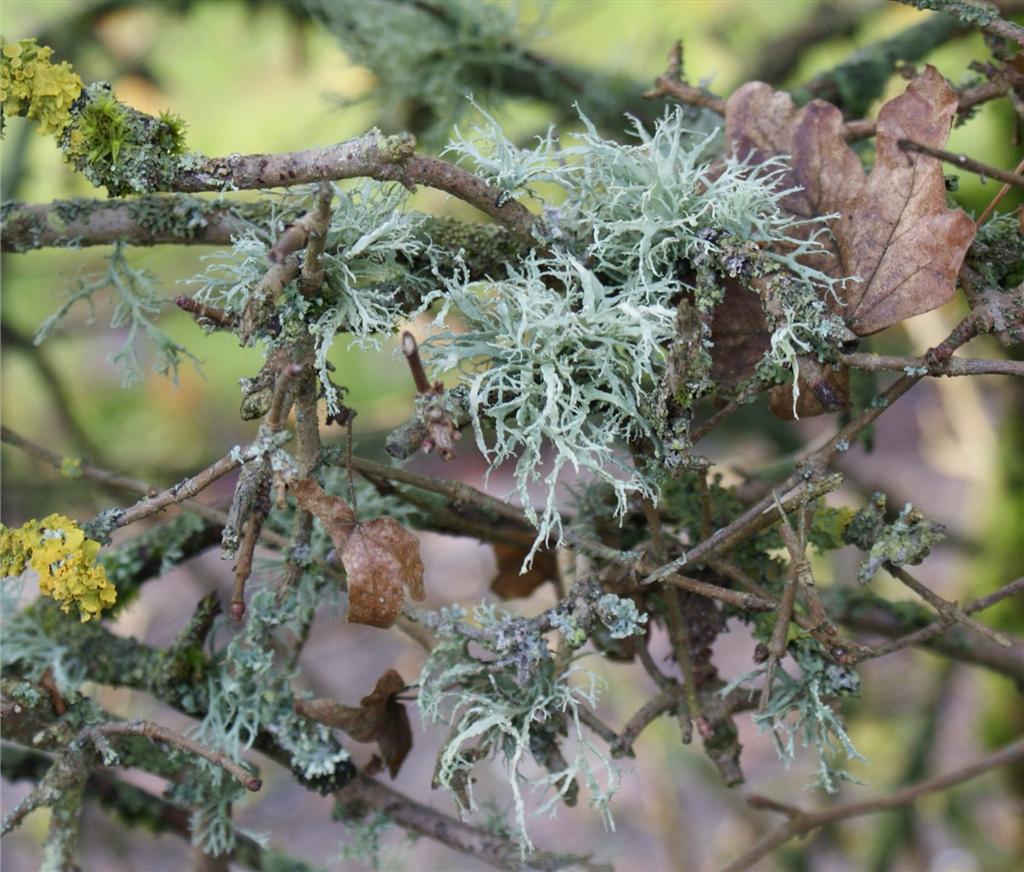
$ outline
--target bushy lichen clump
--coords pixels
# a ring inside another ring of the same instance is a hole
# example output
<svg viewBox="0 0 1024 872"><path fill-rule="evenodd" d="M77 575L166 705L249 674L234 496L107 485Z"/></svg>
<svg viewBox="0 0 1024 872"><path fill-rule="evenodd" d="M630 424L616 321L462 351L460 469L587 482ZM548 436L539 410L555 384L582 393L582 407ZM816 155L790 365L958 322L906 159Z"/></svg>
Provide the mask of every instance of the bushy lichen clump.
<svg viewBox="0 0 1024 872"><path fill-rule="evenodd" d="M294 665L283 664L276 654L271 640L279 627L297 627L309 621L324 592L323 579L312 571L305 573L298 587L279 597L271 587L260 588L251 598L244 628L218 655L208 678L208 709L195 735L206 746L238 760L265 732L290 754L292 771L304 782L337 789L350 779L354 771L347 753L327 728L295 713L291 682L297 673ZM176 798L198 808L194 822L194 841L208 853L219 856L233 849L235 828L231 821L231 803L244 793L236 782L225 775L220 768L201 763L193 776L184 781Z"/></svg>
<svg viewBox="0 0 1024 872"><path fill-rule="evenodd" d="M571 656L600 625L620 639L641 632L647 616L638 613L633 603L610 593L602 596L595 585L584 585L556 608L530 621L485 604L473 610L473 623L464 622L465 612L459 607L443 609L434 621L440 637L423 667L420 678L419 706L425 721L445 723L452 729L439 755L434 781L449 790L464 810L476 810L471 771L478 760L498 755L505 765L515 808L516 836L524 852L533 849L527 831L525 805L520 782L552 792L535 813L549 812L560 799L574 805L578 790L577 779L582 779L590 794L590 804L612 825L609 804L620 782L617 768L589 739L580 722L580 706L595 706L601 683L592 673L572 664ZM555 628L561 632L567 650L553 655L543 634ZM575 737L575 752L569 761L564 758L558 744L571 727ZM523 770L529 755L547 772L529 778ZM484 658L474 656L469 647L471 640L485 652Z"/></svg>
<svg viewBox="0 0 1024 872"><path fill-rule="evenodd" d="M334 201L323 253L324 282L315 299L298 294L295 281L286 286L278 320L283 330L290 323L314 336L317 368L330 413L338 412L338 396L329 376L327 356L338 333L348 333L360 344L374 344L380 336L390 334L430 287L426 276L412 271L414 261L429 264L440 255L421 232L425 217L402 209L409 193L397 185L365 182L348 187L333 186ZM190 281L199 286L196 298L233 314L243 312L251 292L270 266L269 253L277 232L276 215L303 212L313 200L316 190L307 186L280 197L271 197L273 207L266 227L255 227L235 240L233 249L210 256L206 270ZM270 349L276 345L275 337L268 336Z"/></svg>
<svg viewBox="0 0 1024 872"><path fill-rule="evenodd" d="M543 479L547 494L543 512L537 517L538 543L561 531L555 493L560 472L567 464L605 480L615 488L620 515L631 492L653 497L660 480L632 467L622 455L625 444L647 443L662 451L653 408L669 342L677 339L677 301L690 294L704 319L694 319L693 347L706 351L712 343L705 319L724 297L718 274L731 275L727 245L750 247L766 275L776 270L787 279L769 284L774 321L767 361L797 377L796 355L833 341L838 320L829 314L822 298L835 291L837 280L804 264L802 257L819 249L817 234L783 209L777 181L785 166L771 161L755 167L735 160L712 163L719 145L715 133L690 131L683 111L668 112L651 133L635 124L636 144L626 145L602 138L587 118L577 143L558 152L551 133L532 151L510 145L492 119L449 147L496 186L497 195L559 193L560 206L547 210L545 244L488 281L471 281L465 268L445 280L439 324L451 313L459 326L425 342L425 355L439 368L461 367L469 387L476 440L495 465L515 457L517 486L526 506L530 483ZM710 355L693 355L706 371L690 373L689 390L699 395L709 388ZM484 425L495 431L490 446L484 440ZM542 471L546 450L551 452L551 471Z"/></svg>
<svg viewBox="0 0 1024 872"><path fill-rule="evenodd" d="M854 746L839 716L829 701L858 696L860 691L860 677L850 668L830 662L817 642L805 636L798 636L786 647L799 669L798 676L792 676L781 666L776 671L767 709L754 715L754 721L760 728L771 732L780 758L788 764L795 757L795 741L799 738L803 746L814 746L819 758L817 785L831 793L836 791L836 781L857 780L842 766L849 760L866 761ZM720 691L723 696L766 671L764 666L736 678Z"/></svg>
<svg viewBox="0 0 1024 872"><path fill-rule="evenodd" d="M117 590L109 581L103 566L95 562L101 544L88 538L77 523L63 515L52 514L38 521L32 520L15 529L0 525L0 577L20 576L26 569L33 569L38 575L40 593L58 602L65 614L76 606L83 622L97 618L104 609L112 606L117 600Z"/></svg>

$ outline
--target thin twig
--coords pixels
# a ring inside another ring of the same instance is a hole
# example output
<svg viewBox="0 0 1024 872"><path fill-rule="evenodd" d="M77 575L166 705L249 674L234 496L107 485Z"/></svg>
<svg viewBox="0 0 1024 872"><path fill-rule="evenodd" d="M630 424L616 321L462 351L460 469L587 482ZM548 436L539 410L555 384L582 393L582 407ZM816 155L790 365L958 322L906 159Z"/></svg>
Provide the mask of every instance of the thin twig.
<svg viewBox="0 0 1024 872"><path fill-rule="evenodd" d="M722 868L720 872L743 872L786 842L820 827L855 817L886 811L912 803L924 795L948 789L994 769L1014 763L1024 758L1024 739L1020 739L949 774L928 779L910 787L876 799L846 804L815 812L809 812L762 797L751 797L749 801L755 806L785 813L791 819L761 839L748 851Z"/></svg>
<svg viewBox="0 0 1024 872"><path fill-rule="evenodd" d="M234 567L234 582L230 606L230 616L236 623L241 621L245 614L245 589L247 581L251 574L254 554L263 520L257 511L252 511L246 521L242 543L239 549L239 554Z"/></svg>
<svg viewBox="0 0 1024 872"><path fill-rule="evenodd" d="M298 286L301 294L306 297L314 297L323 285L325 274L323 263L323 257L331 216L331 205L334 194L333 186L325 182L320 185L317 195L317 202L311 219L308 223L304 257Z"/></svg>
<svg viewBox="0 0 1024 872"><path fill-rule="evenodd" d="M888 572L924 599L937 611L944 621L959 623L972 630L976 633L1005 647L1011 647L1011 642L999 633L973 619L956 604L946 600L928 588L903 568L887 562L884 566Z"/></svg>
<svg viewBox="0 0 1024 872"><path fill-rule="evenodd" d="M176 296L174 302L179 308L193 315L197 324L212 329L235 330L238 325L238 318L237 314L227 312L215 306L197 300L192 297L183 294Z"/></svg>
<svg viewBox="0 0 1024 872"><path fill-rule="evenodd" d="M149 496L156 495L159 491L149 483L121 475L93 465L83 464L76 469L83 477L107 486ZM58 470L62 469L63 457L59 454L36 444L5 427L0 427L0 441L21 449ZM223 525L227 515L223 512L192 499L182 500L184 506L210 521Z"/></svg>
<svg viewBox="0 0 1024 872"><path fill-rule="evenodd" d="M850 665L872 655L872 649L861 644L841 637L830 623L823 624L795 610L792 614L792 620L819 642L830 658L839 664ZM729 560L717 559L710 562L711 567L721 574L731 579L745 589L765 599L772 600L771 593Z"/></svg>
<svg viewBox="0 0 1024 872"><path fill-rule="evenodd" d="M665 623L676 660L682 674L685 691L685 709L678 712L683 744L691 744L693 731L693 721L701 717L699 701L689 635L678 592L667 587L662 593L665 606ZM667 559L666 545L659 513L652 500L646 497L641 501L651 535L654 556L658 562L663 564Z"/></svg>
<svg viewBox="0 0 1024 872"><path fill-rule="evenodd" d="M610 746L613 757L631 755L633 747L643 730L665 713L687 705L687 695L684 688L673 684L662 689L653 697L646 702L642 706L629 720L619 735Z"/></svg>
<svg viewBox="0 0 1024 872"><path fill-rule="evenodd" d="M728 551L740 542L778 522L779 518L774 512L769 512L774 502L773 496L766 496L725 527L718 530L712 536L693 547L682 556L647 575L639 584L646 585L665 580L669 576L675 574L684 567L703 564L716 555ZM820 479L799 484L795 492L781 502L784 513L789 513L805 503L812 502L827 493L837 489L841 483L841 476L836 474Z"/></svg>
<svg viewBox="0 0 1024 872"><path fill-rule="evenodd" d="M768 645L768 658L766 662L765 675L757 711L762 714L767 711L778 664L785 655L788 643L788 631L796 599L800 561L806 561L801 543L797 541L787 518L782 511L781 504L775 494L782 521L780 527L786 542L790 549L791 561L772 632Z"/></svg>
<svg viewBox="0 0 1024 872"><path fill-rule="evenodd" d="M773 601L748 593L736 591L674 572L665 575L657 580L686 591L723 602L743 610L759 611L766 612L775 610L777 606ZM651 576L647 576L640 584L648 584Z"/></svg>
<svg viewBox="0 0 1024 872"><path fill-rule="evenodd" d="M976 228L980 228L993 212L998 204L1010 190L1012 186L1009 184L1004 184L979 216L975 223ZM1024 170L1024 159L1022 159L1013 172L1020 175Z"/></svg>
<svg viewBox="0 0 1024 872"><path fill-rule="evenodd" d="M403 331L401 338L401 348L406 359L418 394L424 395L431 393L432 386L426 374L418 349L418 345L414 336L410 331Z"/></svg>
<svg viewBox="0 0 1024 872"><path fill-rule="evenodd" d="M1024 176L988 165L962 154L958 154L935 148L906 139L900 139L897 144L901 150L920 153L957 166L982 177L992 178L1014 186L1024 188Z"/></svg>
<svg viewBox="0 0 1024 872"><path fill-rule="evenodd" d="M691 444L696 445L726 419L755 398L771 385L760 379L754 378L743 387L739 394L714 413L699 426L693 429L690 434Z"/></svg>
<svg viewBox="0 0 1024 872"><path fill-rule="evenodd" d="M247 462L263 456L270 446L257 442L234 452L218 460L202 471L153 496L149 496L133 505L115 512L113 516L113 525L118 528L127 526L152 515L171 505L184 502L190 499L227 473ZM290 435L286 431L276 435L278 444L291 436Z"/></svg>
<svg viewBox="0 0 1024 872"><path fill-rule="evenodd" d="M290 408L290 403L286 404L289 388L293 380L302 373L302 367L297 364L289 364L281 368L276 379L270 406L265 419L267 425L271 432L278 432L283 429L287 421L287 415Z"/></svg>
<svg viewBox="0 0 1024 872"><path fill-rule="evenodd" d="M952 358L940 364L931 365L922 357L907 357L866 353L839 354L837 361L843 365L869 372L891 371L904 372L925 369L930 376L970 376L982 374L997 374L1024 377L1024 362L1011 360Z"/></svg>
<svg viewBox="0 0 1024 872"><path fill-rule="evenodd" d="M957 623L943 617L938 621L911 633L874 648L857 659L872 659L882 657L913 645L923 644L939 636ZM1024 576L986 596L970 602L963 607L963 611L968 614L973 614L986 609L1008 597L1024 592Z"/></svg>

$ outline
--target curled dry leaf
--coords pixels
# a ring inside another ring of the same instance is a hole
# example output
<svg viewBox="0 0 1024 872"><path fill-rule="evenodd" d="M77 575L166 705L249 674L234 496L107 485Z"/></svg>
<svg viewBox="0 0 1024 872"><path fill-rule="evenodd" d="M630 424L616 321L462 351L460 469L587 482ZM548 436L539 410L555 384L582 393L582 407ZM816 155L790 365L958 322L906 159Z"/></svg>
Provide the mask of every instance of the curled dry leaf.
<svg viewBox="0 0 1024 872"><path fill-rule="evenodd" d="M319 518L340 557L348 579L348 621L385 628L390 627L400 615L407 590L412 599L421 600L425 597L423 582L423 564L420 556L418 539L391 518L378 518L368 522L360 522L344 500L328 495L312 480L306 479L293 482L289 486L299 504Z"/></svg>
<svg viewBox="0 0 1024 872"><path fill-rule="evenodd" d="M343 731L357 741L377 743L383 762L393 779L412 746L412 736L410 722L405 705L394 698L406 688L406 683L395 669L389 669L378 680L372 692L361 700L359 707L346 706L331 699L295 700L296 711L318 722Z"/></svg>
<svg viewBox="0 0 1024 872"><path fill-rule="evenodd" d="M523 598L530 596L536 588L546 581L558 579L557 562L553 553L549 551L540 551L536 553L529 569L525 573L520 573L521 567L530 550L528 546L509 543L495 542L492 546L499 570L491 583L490 590L502 599Z"/></svg>
<svg viewBox="0 0 1024 872"><path fill-rule="evenodd" d="M790 170L779 179L781 189L794 189L783 199L783 206L797 216L810 218L839 214L828 221L834 238L810 264L837 278L857 277L846 282L838 312L857 335L870 334L947 303L955 293L957 273L974 236L974 224L963 211L947 209L942 164L930 156L899 150L898 140L905 139L937 148L944 146L957 106L957 96L934 67L930 66L909 84L905 93L883 105L877 123L875 167L866 176L856 155L843 139L841 111L827 103L817 100L798 110L787 95L757 81L744 85L731 96L726 106L726 137L732 156L757 163L778 155L788 155Z"/></svg>
<svg viewBox="0 0 1024 872"><path fill-rule="evenodd" d="M348 620L385 628L391 626L401 613L406 589L415 601L424 599L423 573L424 569L420 556L418 539L390 518L379 518L366 523L357 523L340 552L349 583L349 601Z"/></svg>

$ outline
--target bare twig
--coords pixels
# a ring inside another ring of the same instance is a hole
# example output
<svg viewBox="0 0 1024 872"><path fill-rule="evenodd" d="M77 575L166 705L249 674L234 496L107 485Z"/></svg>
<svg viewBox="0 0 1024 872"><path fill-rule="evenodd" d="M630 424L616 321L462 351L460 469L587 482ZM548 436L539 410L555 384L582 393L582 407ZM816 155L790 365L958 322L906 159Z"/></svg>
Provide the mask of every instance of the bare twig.
<svg viewBox="0 0 1024 872"><path fill-rule="evenodd" d="M158 493L157 489L146 482L121 475L93 465L83 464L76 468L83 477L107 486L153 497ZM0 427L0 441L21 449L58 470L62 468L63 456L40 446L4 427ZM224 512L191 499L180 500L186 508L216 523L223 524L226 516Z"/></svg>
<svg viewBox="0 0 1024 872"><path fill-rule="evenodd" d="M954 625L956 621L942 617L939 621L877 647L857 659L872 659L885 656L913 645L923 644L939 636ZM1024 576L986 596L973 601L962 608L966 614L973 614L988 608L1004 599L1024 592Z"/></svg>
<svg viewBox="0 0 1024 872"><path fill-rule="evenodd" d="M845 804L817 812L809 812L762 797L750 797L751 805L783 813L789 817L788 821L761 839L748 851L722 868L721 872L741 872L748 869L790 839L801 836L817 828L855 817L891 810L914 802L924 795L948 789L994 769L1014 763L1024 758L1024 739L1020 739L949 774L928 779L910 787L876 799Z"/></svg>
<svg viewBox="0 0 1024 872"><path fill-rule="evenodd" d="M764 682L761 691L758 712L764 713L768 706L777 668L786 651L788 630L796 597L797 581L795 564L791 564L787 576L771 637L769 643Z"/></svg>
<svg viewBox="0 0 1024 872"><path fill-rule="evenodd" d="M323 284L325 276L323 257L331 215L331 205L334 193L331 184L321 183L318 193L314 215L307 228L308 236L305 246L305 252L299 284L300 293L307 297L315 296Z"/></svg>
<svg viewBox="0 0 1024 872"><path fill-rule="evenodd" d="M851 665L859 660L872 655L872 649L839 636L834 626L829 623L824 624L798 612L794 611L791 619L820 643L830 658L840 664ZM771 593L751 578L736 565L725 559L711 560L710 565L719 573L733 580L743 588L767 600L772 601Z"/></svg>
<svg viewBox="0 0 1024 872"><path fill-rule="evenodd" d="M240 622L245 614L245 589L247 581L251 574L254 554L263 520L257 512L253 511L245 522L244 533L238 556L234 568L234 582L230 606L230 616L236 622Z"/></svg>
<svg viewBox="0 0 1024 872"><path fill-rule="evenodd" d="M692 742L693 721L701 717L698 694L690 641L679 593L671 588L662 590L665 607L665 623L676 660L682 674L685 691L685 708L678 713L683 745ZM667 559L666 545L659 513L652 500L645 497L642 501L643 510L650 530L654 556L658 562L663 564Z"/></svg>
<svg viewBox="0 0 1024 872"><path fill-rule="evenodd" d="M659 581L696 594L720 601L744 610L759 611L774 611L777 606L773 601L752 594L736 591L697 579L681 575L675 571L657 579ZM640 584L649 584L650 574Z"/></svg>
<svg viewBox="0 0 1024 872"><path fill-rule="evenodd" d="M667 70L656 79L653 88L644 93L644 98L651 99L671 97L683 103L712 111L720 115L725 115L725 101L702 89L689 85L685 78L683 68L683 40L676 40L669 52Z"/></svg>
<svg viewBox="0 0 1024 872"><path fill-rule="evenodd" d="M1012 360L953 358L941 363L930 365L924 357L906 357L865 353L839 354L837 361L843 365L871 372L891 371L904 372L925 369L930 376L970 376L982 374L997 374L1024 377L1024 362Z"/></svg>
<svg viewBox="0 0 1024 872"><path fill-rule="evenodd" d="M665 713L687 706L687 693L683 687L673 684L663 688L643 705L628 721L621 733L610 746L612 755L616 757L631 755L633 747L643 730ZM684 745L689 743L684 739Z"/></svg>
<svg viewBox="0 0 1024 872"><path fill-rule="evenodd" d="M998 204L1010 190L1012 186L1008 183L1003 185L997 193L979 216L975 223L975 227L981 227L993 212ZM1024 159L1022 159L1013 172L1020 175L1024 170Z"/></svg>
<svg viewBox="0 0 1024 872"><path fill-rule="evenodd" d="M692 430L690 436L691 444L696 445L713 430L720 426L722 422L736 412L744 405L750 402L769 387L768 382L755 378L748 382L736 397L726 403L699 426Z"/></svg>
<svg viewBox="0 0 1024 872"><path fill-rule="evenodd" d="M944 621L962 624L976 633L1005 647L1011 647L1011 642L999 633L973 619L954 603L948 601L936 594L901 567L887 562L884 566L888 572L924 599L937 611Z"/></svg>
<svg viewBox="0 0 1024 872"><path fill-rule="evenodd" d="M769 512L774 502L774 496L766 496L725 527L692 548L679 558L649 574L641 582L641 586L664 580L686 566L700 565L716 555L729 550L741 541L778 522L779 518L774 512ZM782 509L787 513L838 488L841 483L841 476L835 474L818 480L799 484L794 494L782 501Z"/></svg>
<svg viewBox="0 0 1024 872"><path fill-rule="evenodd" d="M124 527L150 516L173 504L185 502L240 465L263 456L270 446L257 442L243 449L235 451L212 464L197 474L174 485L162 492L144 499L129 507L115 511L112 517L114 527ZM286 440L290 435L285 431L277 435L276 445Z"/></svg>
<svg viewBox="0 0 1024 872"><path fill-rule="evenodd" d="M979 105L1001 97L1007 94L1009 86L1001 80L983 83L960 91L958 95L957 114L963 115ZM843 128L844 137L849 143L874 136L877 131L877 119L860 119L846 122Z"/></svg>
<svg viewBox="0 0 1024 872"><path fill-rule="evenodd" d="M185 295L178 295L175 299L175 304L181 309L193 315L198 325L214 329L235 330L239 324L237 315L223 311L217 307L201 302Z"/></svg>
<svg viewBox="0 0 1024 872"><path fill-rule="evenodd" d="M473 827L418 802L376 780L361 774L348 786L335 794L340 803L358 802L385 813L394 822L411 833L426 836L491 866L501 869L545 869L550 870L577 868L588 870L609 869L590 862L588 858L539 852L532 855L527 865L522 862L519 847L510 840Z"/></svg>
<svg viewBox="0 0 1024 872"><path fill-rule="evenodd" d="M980 176L996 179L1006 184L1024 188L1024 176L988 165L962 154L958 154L935 148L906 139L899 139L897 145L904 151L914 152L927 155L947 163L954 164L959 167Z"/></svg>
<svg viewBox="0 0 1024 872"><path fill-rule="evenodd" d="M403 331L401 338L402 351L407 361L417 392L422 395L431 393L433 387L426 374L419 352L416 340L412 333L408 331Z"/></svg>
<svg viewBox="0 0 1024 872"><path fill-rule="evenodd" d="M242 345L252 345L257 331L271 314L273 301L282 293L286 285L297 277L300 269L297 256L293 254L278 263L273 263L257 284L252 289L239 319L238 336Z"/></svg>

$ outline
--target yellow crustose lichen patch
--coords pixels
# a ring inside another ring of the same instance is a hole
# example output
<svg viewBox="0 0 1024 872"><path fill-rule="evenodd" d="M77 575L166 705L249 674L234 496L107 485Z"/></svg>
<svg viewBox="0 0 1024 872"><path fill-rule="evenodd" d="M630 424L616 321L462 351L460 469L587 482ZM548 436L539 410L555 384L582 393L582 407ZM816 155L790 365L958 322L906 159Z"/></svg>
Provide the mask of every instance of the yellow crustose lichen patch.
<svg viewBox="0 0 1024 872"><path fill-rule="evenodd" d="M75 522L61 514L51 514L40 521L32 520L15 529L0 526L0 571L4 577L19 575L28 567L38 573L41 593L56 600L65 614L76 604L83 622L99 616L102 610L113 605L116 600L116 590L107 577L104 567L95 563L100 546L98 542L88 539Z"/></svg>

